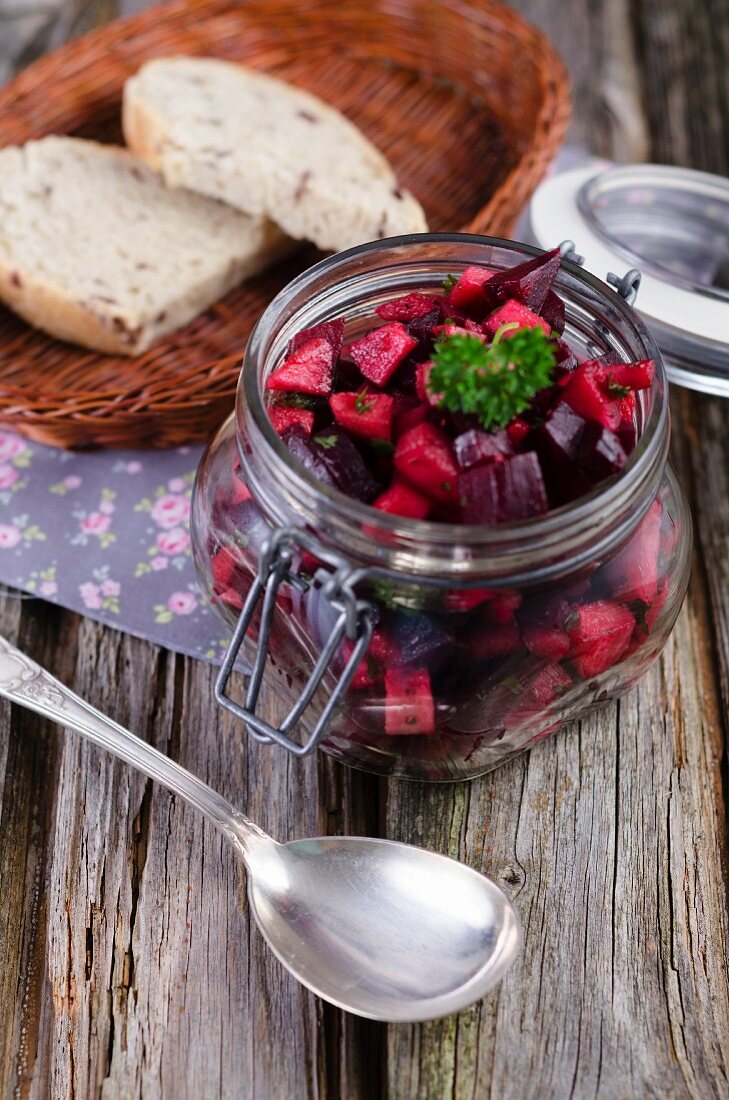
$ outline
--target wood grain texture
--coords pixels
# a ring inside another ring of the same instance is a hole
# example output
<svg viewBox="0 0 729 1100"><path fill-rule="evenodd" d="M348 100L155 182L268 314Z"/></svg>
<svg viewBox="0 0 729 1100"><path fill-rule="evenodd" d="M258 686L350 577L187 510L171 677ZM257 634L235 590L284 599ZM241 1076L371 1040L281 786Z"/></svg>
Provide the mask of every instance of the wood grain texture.
<svg viewBox="0 0 729 1100"><path fill-rule="evenodd" d="M660 664L631 694L470 786L390 783L342 769L324 757L300 763L256 746L241 746L238 730L213 706L211 670L34 601L0 598L0 629L77 690L216 786L281 839L319 832L380 834L425 844L463 859L497 879L514 898L526 929L523 957L498 990L460 1016L420 1026L387 1027L345 1016L302 991L266 950L247 917L244 884L235 859L192 811L92 748L0 703L0 1095L38 1097L206 1097L434 1100L721 1098L729 1095L727 736L729 689L729 404L675 391L673 460L692 503L698 542L690 596ZM556 38L576 81L574 138L620 160L648 157L729 173L729 11L724 1L519 0L517 6ZM106 5L74 9L76 19L108 18ZM15 57L30 58L34 45L25 44Z"/></svg>

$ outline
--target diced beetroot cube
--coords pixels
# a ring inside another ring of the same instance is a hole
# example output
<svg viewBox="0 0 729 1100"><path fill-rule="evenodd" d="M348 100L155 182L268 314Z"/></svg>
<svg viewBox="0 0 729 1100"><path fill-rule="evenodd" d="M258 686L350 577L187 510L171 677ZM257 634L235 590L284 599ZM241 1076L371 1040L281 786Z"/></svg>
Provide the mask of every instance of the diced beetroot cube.
<svg viewBox="0 0 729 1100"><path fill-rule="evenodd" d="M557 386L548 386L538 391L533 397L530 410L530 414L538 419L548 415L561 398L561 389Z"/></svg>
<svg viewBox="0 0 729 1100"><path fill-rule="evenodd" d="M536 429L534 437L538 454L550 486L550 496L558 502L567 501L589 489L590 483L581 470L578 461L579 450L587 421L564 402L558 402L543 425Z"/></svg>
<svg viewBox="0 0 729 1100"><path fill-rule="evenodd" d="M389 392L393 399L393 422L396 423L398 418L405 413L420 407L421 403L416 394L402 391L397 391L392 388Z"/></svg>
<svg viewBox="0 0 729 1100"><path fill-rule="evenodd" d="M396 613L392 626L393 637L397 646L400 664L410 667L415 666L427 666L433 669L452 657L454 642L453 634L445 628L440 620L424 612L404 610Z"/></svg>
<svg viewBox="0 0 729 1100"><path fill-rule="evenodd" d="M485 343L486 337L483 332L475 332L471 329L465 327L465 324L461 325L454 323L449 322L436 326L433 330L433 337L438 340L454 336L475 336Z"/></svg>
<svg viewBox="0 0 729 1100"><path fill-rule="evenodd" d="M345 493L350 496L368 503L377 495L379 487L354 443L342 429L332 428L311 438L301 425L294 425L284 431L281 438L294 458L320 481Z"/></svg>
<svg viewBox="0 0 729 1100"><path fill-rule="evenodd" d="M598 601L578 607L566 627L572 644L569 657L578 674L584 679L590 679L609 669L620 660L629 645L636 621L628 608L611 601Z"/></svg>
<svg viewBox="0 0 729 1100"><path fill-rule="evenodd" d="M637 439L637 427L636 423L637 401L635 393L631 391L626 395L616 399L615 403L620 415L620 423L617 430L617 435L626 454L630 454L636 445Z"/></svg>
<svg viewBox="0 0 729 1100"><path fill-rule="evenodd" d="M564 669L556 664L550 664L543 667L524 684L519 700L503 717L503 723L506 730L513 730L539 718L548 718L551 713L551 705L572 686L572 680ZM548 729L541 732L534 740L538 740L557 729L561 723L557 722L550 725Z"/></svg>
<svg viewBox="0 0 729 1100"><path fill-rule="evenodd" d="M556 365L555 370L554 377L556 384L562 387L566 386L570 376L579 366L577 358L573 356Z"/></svg>
<svg viewBox="0 0 729 1100"><path fill-rule="evenodd" d="M535 703L546 706L552 703L572 685L572 681L566 670L555 664L550 664L539 671L525 688L526 692Z"/></svg>
<svg viewBox="0 0 729 1100"><path fill-rule="evenodd" d="M310 434L314 425L314 411L284 406L270 405L267 410L272 424L277 433L281 434L288 428L295 424L302 426L306 432Z"/></svg>
<svg viewBox="0 0 729 1100"><path fill-rule="evenodd" d="M435 394L431 395L427 385L429 376L433 368L434 364L430 359L418 365L416 375L416 394L421 401L435 407L440 403L441 395Z"/></svg>
<svg viewBox="0 0 729 1100"><path fill-rule="evenodd" d="M247 588L244 571L240 562L229 548L221 547L213 556L210 563L213 592L220 601L237 610L242 610L243 600Z"/></svg>
<svg viewBox="0 0 729 1100"><path fill-rule="evenodd" d="M574 598L570 586L567 590L561 589L557 591L552 590L547 592L531 593L519 609L518 620L524 631L531 627L544 628L555 628L563 633L565 624L572 611L569 599ZM585 585L580 585L580 591L574 600L579 600L589 588L590 582L589 576Z"/></svg>
<svg viewBox="0 0 729 1100"><path fill-rule="evenodd" d="M360 392L356 393L336 393L330 399L330 406L337 422L354 435L372 439L390 439L392 435L393 398L385 394L370 394Z"/></svg>
<svg viewBox="0 0 729 1100"><path fill-rule="evenodd" d="M541 327L548 336L551 330L549 324L541 317L519 301L515 299L510 299L486 318L483 324L484 331L492 336L504 325L508 324L514 327L508 331L513 332L523 328L532 328Z"/></svg>
<svg viewBox="0 0 729 1100"><path fill-rule="evenodd" d="M523 639L527 649L536 656L546 657L552 661L558 661L568 653L571 644L569 636L564 632L556 627L530 626L523 630Z"/></svg>
<svg viewBox="0 0 729 1100"><path fill-rule="evenodd" d="M615 597L626 602L639 600L646 604L652 604L657 594L659 582L659 557L661 536L662 504L657 499L652 504L636 530L628 542L608 565L607 574L611 581Z"/></svg>
<svg viewBox="0 0 729 1100"><path fill-rule="evenodd" d="M298 392L310 394L327 395L332 391L333 369L336 355L332 346L325 338L316 338L306 342L294 352L288 355L281 366L276 369L267 380L267 389L277 392Z"/></svg>
<svg viewBox="0 0 729 1100"><path fill-rule="evenodd" d="M655 362L651 360L643 360L627 364L623 363L614 364L605 368L605 376L608 387L612 385L620 387L627 387L633 391L651 388L655 375Z"/></svg>
<svg viewBox="0 0 729 1100"><path fill-rule="evenodd" d="M417 341L400 322L392 322L369 332L363 337L350 345L349 353L363 375L378 386L384 386L400 364L417 345Z"/></svg>
<svg viewBox="0 0 729 1100"><path fill-rule="evenodd" d="M320 450L320 460L324 465L337 488L348 495L367 503L371 502L378 493L380 488L369 469L356 445L344 430L329 428L313 437Z"/></svg>
<svg viewBox="0 0 729 1100"><path fill-rule="evenodd" d="M582 495L601 480L618 472L626 464L627 456L617 436L608 429L593 421L588 422L564 401L560 401L554 408L543 425L536 429L534 436L537 452L548 480L550 499L553 504L565 503Z"/></svg>
<svg viewBox="0 0 729 1100"><path fill-rule="evenodd" d="M292 338L287 349L287 355L297 351L303 346L312 340L325 339L332 347L334 354L334 362L338 358L341 352L345 323L344 318L338 318L301 331Z"/></svg>
<svg viewBox="0 0 729 1100"><path fill-rule="evenodd" d="M385 720L385 733L394 736L408 734L431 734L435 732L435 710L430 681L430 675L427 669L389 667L385 674L386 705Z"/></svg>
<svg viewBox="0 0 729 1100"><path fill-rule="evenodd" d="M252 499L252 495L246 483L239 474L235 474L232 481L230 502L233 506L241 504Z"/></svg>
<svg viewBox="0 0 729 1100"><path fill-rule="evenodd" d="M538 312L547 323L552 331L561 335L564 331L565 325L565 305L563 300L551 289L549 288L544 303Z"/></svg>
<svg viewBox="0 0 729 1100"><path fill-rule="evenodd" d="M381 511L414 519L425 519L430 511L431 503L428 498L404 482L396 481L373 502L373 507Z"/></svg>
<svg viewBox="0 0 729 1100"><path fill-rule="evenodd" d="M350 686L357 689L370 687L384 679L385 670L388 665L398 660L397 647L388 634L380 628L375 628L365 655L357 668ZM343 664L348 661L354 648L355 643L347 639L342 642Z"/></svg>
<svg viewBox="0 0 729 1100"><path fill-rule="evenodd" d="M493 589L467 589L453 589L447 592L444 597L444 605L449 611L458 612L467 612L493 598L495 594Z"/></svg>
<svg viewBox="0 0 729 1100"><path fill-rule="evenodd" d="M485 616L492 622L503 624L510 622L521 605L523 598L520 593L509 590L501 590L487 603L484 609Z"/></svg>
<svg viewBox="0 0 729 1100"><path fill-rule="evenodd" d="M496 625L486 628L482 626L477 630L470 631L465 641L467 651L470 658L477 661L488 661L516 651L520 648L521 642L519 630L515 623L511 622L501 625Z"/></svg>
<svg viewBox="0 0 729 1100"><path fill-rule="evenodd" d="M457 310L466 310L485 303L483 288L487 281L491 279L494 273L483 267L475 266L470 266L465 268L463 272L454 285L447 296L447 304Z"/></svg>
<svg viewBox="0 0 729 1100"><path fill-rule="evenodd" d="M527 518L546 512L548 508L547 495L538 456L533 452L506 457L502 462L474 467L461 473L458 479L458 489L461 505L461 517L464 522L494 524Z"/></svg>
<svg viewBox="0 0 729 1100"><path fill-rule="evenodd" d="M558 249L554 249L530 260L495 274L485 291L491 309L498 304L513 298L521 302L536 313L540 313L559 270L561 259Z"/></svg>
<svg viewBox="0 0 729 1100"><path fill-rule="evenodd" d="M322 561L305 550L301 550L297 572L305 574L313 577L322 566Z"/></svg>
<svg viewBox="0 0 729 1100"><path fill-rule="evenodd" d="M394 466L404 478L433 499L447 504L457 500L457 481L459 473L448 437L434 425L424 421L401 436L397 443L394 456Z"/></svg>
<svg viewBox="0 0 729 1100"><path fill-rule="evenodd" d="M440 298L418 292L413 292L386 302L377 307L375 311L378 316L386 321L396 321L405 323L421 317L430 313L435 309L440 310Z"/></svg>
<svg viewBox="0 0 729 1100"><path fill-rule="evenodd" d="M503 522L502 491L497 471L504 463L475 467L461 473L458 479L458 489L461 505L461 517L464 523L482 523L494 525Z"/></svg>
<svg viewBox="0 0 729 1100"><path fill-rule="evenodd" d="M508 433L504 430L494 433L490 433L476 429L472 429L456 437L453 445L457 462L462 470L492 462L500 462L514 453Z"/></svg>
<svg viewBox="0 0 729 1100"><path fill-rule="evenodd" d="M408 333L418 341L418 346L411 354L414 359L428 358L432 352L434 337L434 330L442 321L441 303L444 299L436 299L438 305L427 313L408 322Z"/></svg>
<svg viewBox="0 0 729 1100"><path fill-rule="evenodd" d="M312 438L300 424L295 424L284 431L281 437L283 442L291 454L302 466L313 474L317 480L332 487L338 487L337 483L324 460L324 449L316 442Z"/></svg>
<svg viewBox="0 0 729 1100"><path fill-rule="evenodd" d="M594 423L586 424L580 444L579 460L586 475L594 486L619 472L624 466L627 460L627 455L617 435L609 429Z"/></svg>
<svg viewBox="0 0 729 1100"><path fill-rule="evenodd" d="M621 417L621 428L628 422L633 423L637 409L637 399L635 393L631 391L624 396L617 398L615 403Z"/></svg>
<svg viewBox="0 0 729 1100"><path fill-rule="evenodd" d="M566 386L566 378L580 365L577 357L573 352L570 346L562 339L556 340L556 370L555 377L561 384L563 379Z"/></svg>
<svg viewBox="0 0 729 1100"><path fill-rule="evenodd" d="M512 444L517 449L530 432L531 428L529 424L520 417L516 417L510 423L506 429Z"/></svg>
<svg viewBox="0 0 729 1100"><path fill-rule="evenodd" d="M427 418L429 410L429 406L419 403L417 406L405 411L398 416L396 421L394 434L398 439L412 429L421 423Z"/></svg>
<svg viewBox="0 0 729 1100"><path fill-rule="evenodd" d="M589 361L580 365L569 377L563 391L563 400L586 420L592 420L614 431L618 428L620 421L620 414L613 399L606 394L604 387L605 369L602 365Z"/></svg>
<svg viewBox="0 0 729 1100"><path fill-rule="evenodd" d="M569 344L564 339L560 338L555 341L555 350L556 362L560 365L569 360L574 360L576 365L578 365L577 358Z"/></svg>

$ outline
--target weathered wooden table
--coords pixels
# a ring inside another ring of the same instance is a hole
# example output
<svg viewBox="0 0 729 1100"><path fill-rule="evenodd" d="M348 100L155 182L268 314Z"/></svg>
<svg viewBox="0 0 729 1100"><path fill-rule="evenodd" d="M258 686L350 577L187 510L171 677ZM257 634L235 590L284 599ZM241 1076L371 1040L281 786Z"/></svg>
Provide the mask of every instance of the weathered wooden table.
<svg viewBox="0 0 729 1100"><path fill-rule="evenodd" d="M497 991L460 1016L422 1026L384 1026L345 1016L309 995L284 972L248 921L242 874L230 852L197 815L114 760L26 714L0 707L0 1088L3 1097L139 1097L393 1098L694 1098L729 1097L729 1033L726 737L729 707L729 403L675 391L673 456L693 507L698 532L691 593L661 663L629 696L472 785L430 786L383 781L346 771L322 756L300 763L241 741L212 703L213 671L38 602L0 598L0 629L75 688L231 797L280 839L323 832L373 833L429 845L471 863L502 883L518 905L526 935L524 955ZM724 0L521 0L519 6L556 37L575 79L575 138L620 159L651 158L729 172L729 7ZM25 60L88 23L114 15L114 0L67 7L49 32L34 22L21 48L1 21L4 57Z"/></svg>

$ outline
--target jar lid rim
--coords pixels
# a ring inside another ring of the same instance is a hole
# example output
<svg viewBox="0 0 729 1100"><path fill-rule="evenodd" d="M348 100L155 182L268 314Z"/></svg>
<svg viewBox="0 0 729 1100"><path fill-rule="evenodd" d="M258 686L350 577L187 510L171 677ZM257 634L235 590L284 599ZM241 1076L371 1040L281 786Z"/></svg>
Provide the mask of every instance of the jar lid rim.
<svg viewBox="0 0 729 1100"><path fill-rule="evenodd" d="M613 166L593 157L588 162L556 174L543 182L534 194L529 209L530 230L536 242L547 247L556 223L564 235L574 240L588 270L601 273L624 261L641 269L642 276L637 309L646 320L664 354L669 381L692 388L729 397L729 290L715 287L697 274L702 265L714 270L719 252L724 257L729 230L729 180L708 173L667 165L648 164ZM720 225L719 244L711 243ZM671 270L681 257L681 271ZM670 263L664 258L670 249Z"/></svg>

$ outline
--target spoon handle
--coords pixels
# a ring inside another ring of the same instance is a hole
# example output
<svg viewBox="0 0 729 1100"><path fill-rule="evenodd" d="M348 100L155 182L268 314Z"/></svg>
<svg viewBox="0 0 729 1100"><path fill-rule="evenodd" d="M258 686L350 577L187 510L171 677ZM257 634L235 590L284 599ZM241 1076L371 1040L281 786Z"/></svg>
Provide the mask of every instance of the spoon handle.
<svg viewBox="0 0 729 1100"><path fill-rule="evenodd" d="M242 844L245 852L246 843L266 835L219 794L185 769L81 699L0 635L0 695L18 704L77 732L175 793L200 810L207 819L227 836Z"/></svg>

